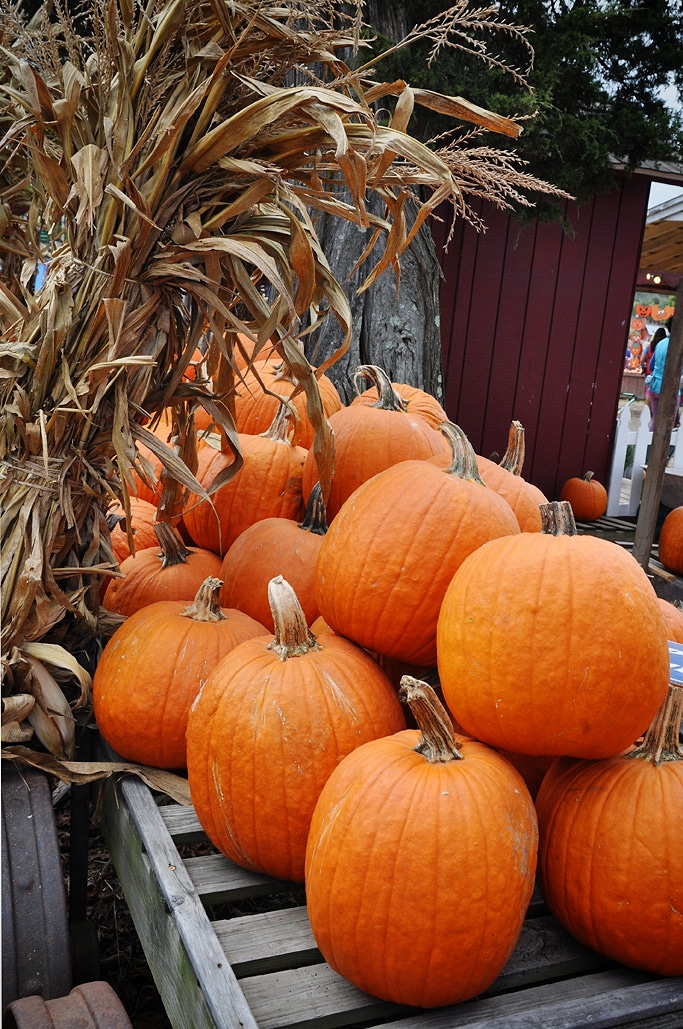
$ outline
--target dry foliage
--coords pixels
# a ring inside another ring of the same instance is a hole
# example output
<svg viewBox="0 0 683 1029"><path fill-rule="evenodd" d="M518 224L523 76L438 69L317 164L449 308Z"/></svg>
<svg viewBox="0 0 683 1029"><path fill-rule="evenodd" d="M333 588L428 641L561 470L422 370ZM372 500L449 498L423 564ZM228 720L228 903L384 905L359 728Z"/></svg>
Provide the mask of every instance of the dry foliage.
<svg viewBox="0 0 683 1029"><path fill-rule="evenodd" d="M436 151L417 142L407 131L414 104L424 104L473 125L516 136L519 126L466 101L382 81L358 59L362 7L322 0L273 4L259 0L92 0L78 29L58 0L27 25L13 5L0 0L0 262L0 369L1 415L3 740L27 739L33 730L50 753L67 760L74 751L73 710L89 703L89 675L75 660L107 636L106 614L99 609L100 576L116 568L104 512L114 498L128 507L133 467L147 473L136 444L149 445L169 473L160 517L177 519L188 490L204 495L197 482L193 409L207 407L220 430L220 444L235 454L231 474L241 467L238 440L230 410L240 332L262 347L272 340L306 392L323 491L328 488L333 469L333 443L312 370L300 344L327 316L337 317L348 339L352 327L348 303L321 250L315 227L315 212L328 212L370 230L370 242L357 259L367 271L364 288L396 263L418 229L442 201L450 201L454 216L468 217L468 192L505 204L529 186L550 194L554 189L530 179L467 133ZM472 13L461 3L424 28L438 49L452 37L474 50L473 23L495 24L491 8ZM198 343L208 335L216 393L206 381L182 378ZM149 431L166 407L174 412L168 447ZM418 197L418 216L409 229L404 214L408 197ZM385 212L378 218L365 205L371 191L381 196ZM50 256L43 287L33 289L35 269ZM341 200L340 180L352 198Z"/></svg>

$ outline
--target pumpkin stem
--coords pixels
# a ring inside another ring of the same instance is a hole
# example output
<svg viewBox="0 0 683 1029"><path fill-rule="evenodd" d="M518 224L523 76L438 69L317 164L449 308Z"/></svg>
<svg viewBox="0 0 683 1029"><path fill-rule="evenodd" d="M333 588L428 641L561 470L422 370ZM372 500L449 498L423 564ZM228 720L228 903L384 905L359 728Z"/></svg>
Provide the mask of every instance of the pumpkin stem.
<svg viewBox="0 0 683 1029"><path fill-rule="evenodd" d="M309 497L303 521L298 525L301 529L309 531L315 534L325 535L328 529L326 517L326 509L322 494L320 482L316 482Z"/></svg>
<svg viewBox="0 0 683 1029"><path fill-rule="evenodd" d="M280 575L270 580L268 587L268 598L274 624L275 638L267 647L277 653L281 661L297 656L301 656L314 649L322 649L309 629L300 603L292 586Z"/></svg>
<svg viewBox="0 0 683 1029"><path fill-rule="evenodd" d="M380 367L373 365L360 365L355 371L353 381L356 392L359 396L362 390L361 378L368 379L377 390L378 399L368 406L379 408L383 410L394 410L407 411L407 405L405 400L394 387L389 377Z"/></svg>
<svg viewBox="0 0 683 1029"><path fill-rule="evenodd" d="M480 474L475 452L469 440L463 430L457 425L449 421L444 421L439 426L439 431L445 436L451 451L451 464L443 470L448 474L454 475L465 480L475 482L485 487L486 485Z"/></svg>
<svg viewBox="0 0 683 1029"><path fill-rule="evenodd" d="M153 528L161 549L160 557L163 569L177 564L186 563L187 559L191 552L185 545L177 529L167 522L155 522Z"/></svg>
<svg viewBox="0 0 683 1029"><path fill-rule="evenodd" d="M219 596L223 583L221 579L211 576L206 578L199 588L194 599L182 612L182 616L191 618L196 621L209 622L218 622L227 618L221 609Z"/></svg>
<svg viewBox="0 0 683 1029"><path fill-rule="evenodd" d="M507 448L503 457L499 463L501 467L517 476L521 476L525 455L525 430L521 423L517 420L513 420L510 427Z"/></svg>
<svg viewBox="0 0 683 1029"><path fill-rule="evenodd" d="M292 438L294 429L293 428L292 419L299 417L291 403L284 397L280 397L280 402L277 410L272 422L268 429L259 435L275 441L290 444Z"/></svg>
<svg viewBox="0 0 683 1029"><path fill-rule="evenodd" d="M557 536L566 535L570 536L578 534L572 507L569 501L553 501L539 506L541 515L543 533Z"/></svg>
<svg viewBox="0 0 683 1029"><path fill-rule="evenodd" d="M592 471L586 471L583 476L583 480L586 482L590 482L594 477L594 472Z"/></svg>
<svg viewBox="0 0 683 1029"><path fill-rule="evenodd" d="M420 740L414 749L431 762L445 762L463 758L459 745L455 738L449 714L441 703L432 687L428 684L409 675L402 675L398 693L401 701L407 703L421 733Z"/></svg>
<svg viewBox="0 0 683 1029"><path fill-rule="evenodd" d="M679 734L683 717L683 688L671 683L664 701L645 734L642 743L635 749L627 753L624 757L648 760L656 766L662 762L683 760L683 750L680 745Z"/></svg>
<svg viewBox="0 0 683 1029"><path fill-rule="evenodd" d="M296 385L298 381L288 364L283 359L274 365L273 372L273 381L284 381Z"/></svg>

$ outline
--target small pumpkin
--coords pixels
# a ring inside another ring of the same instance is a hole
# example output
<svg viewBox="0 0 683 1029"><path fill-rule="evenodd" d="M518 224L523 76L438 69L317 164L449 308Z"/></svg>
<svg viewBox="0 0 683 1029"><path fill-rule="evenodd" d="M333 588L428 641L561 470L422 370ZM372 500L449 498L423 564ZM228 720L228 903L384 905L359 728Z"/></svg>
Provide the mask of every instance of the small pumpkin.
<svg viewBox="0 0 683 1029"><path fill-rule="evenodd" d="M439 676L447 706L465 732L497 748L525 754L606 758L622 751L645 730L666 694L670 663L665 627L652 584L632 555L610 541L590 535L578 535L569 502L555 502L542 507L546 527L542 533L522 533L485 543L462 562L446 591L439 614L436 637Z"/></svg>
<svg viewBox="0 0 683 1029"><path fill-rule="evenodd" d="M478 742L454 736L446 713L429 686L406 675L400 689L419 727L367 743L342 760L323 788L312 819L306 855L305 880L309 920L318 947L330 966L360 989L386 1001L426 1008L458 1003L482 993L500 973L516 946L534 884L538 833L533 803L520 775L505 758Z"/></svg>
<svg viewBox="0 0 683 1029"><path fill-rule="evenodd" d="M658 598L658 602L665 624L668 640L683 644L683 611L680 606L662 598Z"/></svg>
<svg viewBox="0 0 683 1029"><path fill-rule="evenodd" d="M363 483L377 473L404 460L422 460L447 451L440 433L426 422L420 415L409 413L403 400L393 387L387 375L378 366L362 365L356 371L354 379L358 390L361 379L372 381L380 395L375 403L368 405L353 403L331 415L328 420L334 434L334 473L329 494L325 499L328 522L332 522L345 500ZM314 451L309 449L304 467L302 481L304 497L308 498L313 487L320 478Z"/></svg>
<svg viewBox="0 0 683 1029"><path fill-rule="evenodd" d="M588 471L581 477L571 477L563 484L559 499L570 503L576 519L582 521L594 521L602 517L606 513L608 498L607 491L603 484L596 479L592 471Z"/></svg>
<svg viewBox="0 0 683 1029"><path fill-rule="evenodd" d="M157 522L153 528L159 545L146 548L124 559L120 566L122 577L110 580L104 594L103 604L106 609L114 613L128 616L148 604L161 600L182 600L189 602L194 598L201 583L209 576L218 576L221 564L220 556L201 548L186 546L177 530L166 522Z"/></svg>
<svg viewBox="0 0 683 1029"><path fill-rule="evenodd" d="M678 575L683 574L683 506L671 509L664 519L660 531L658 541L658 557L665 569Z"/></svg>
<svg viewBox="0 0 683 1029"><path fill-rule="evenodd" d="M264 625L268 631L275 631L268 598L268 583L277 575L282 575L295 591L309 625L319 616L315 585L317 559L327 526L320 485L316 484L309 500L303 521L278 517L262 519L244 530L231 545L223 559L220 573L224 583L221 593L221 601L224 606L245 611Z"/></svg>
<svg viewBox="0 0 683 1029"><path fill-rule="evenodd" d="M269 582L268 591L276 632L241 643L211 672L191 710L187 727L188 777L194 807L201 824L214 845L237 864L287 880L303 881L306 843L312 813L321 790L331 772L345 755L369 739L394 733L405 727L405 719L396 692L376 662L356 644L331 633L316 641L309 629L293 589L280 575Z"/></svg>
<svg viewBox="0 0 683 1029"><path fill-rule="evenodd" d="M516 517L506 501L482 482L471 445L459 427L445 422L441 429L453 451L450 468L444 470L426 460L403 461L381 471L359 486L343 505L323 538L317 568L317 595L320 614L333 629L372 651L417 667L436 665L436 625L443 596L457 568L472 551L494 537L521 533Z"/></svg>
<svg viewBox="0 0 683 1029"><path fill-rule="evenodd" d="M558 760L547 773L536 798L539 821L539 886L550 910L564 928L586 946L622 964L663 976L683 976L683 754L679 741L683 704L683 688L671 684L662 704L640 745L621 755L599 761Z"/></svg>
<svg viewBox="0 0 683 1029"><path fill-rule="evenodd" d="M93 678L93 705L98 728L103 738L125 760L167 769L183 769L186 765L186 729L188 712L203 683L220 659L238 644L249 638L265 634L266 628L243 612L220 608L219 597L222 580L208 576L200 586L192 602L167 600L147 605L128 617L109 639L99 659Z"/></svg>

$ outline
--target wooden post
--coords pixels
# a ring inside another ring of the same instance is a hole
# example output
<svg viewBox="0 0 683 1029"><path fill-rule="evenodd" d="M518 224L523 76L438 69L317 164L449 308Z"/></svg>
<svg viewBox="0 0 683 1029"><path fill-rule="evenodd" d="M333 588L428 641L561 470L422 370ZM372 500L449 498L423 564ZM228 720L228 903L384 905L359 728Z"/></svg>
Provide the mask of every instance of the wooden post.
<svg viewBox="0 0 683 1029"><path fill-rule="evenodd" d="M683 277L677 288L675 313L672 322L662 385L644 483L634 538L633 555L647 573L654 538L663 480L668 457L671 433L675 418L676 403L683 364Z"/></svg>

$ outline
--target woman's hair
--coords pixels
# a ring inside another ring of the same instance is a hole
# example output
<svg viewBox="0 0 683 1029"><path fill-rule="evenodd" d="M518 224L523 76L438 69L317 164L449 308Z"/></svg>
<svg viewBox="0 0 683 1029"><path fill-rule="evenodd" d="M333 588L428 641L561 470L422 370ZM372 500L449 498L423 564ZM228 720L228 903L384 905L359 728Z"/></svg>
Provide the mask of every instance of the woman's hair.
<svg viewBox="0 0 683 1029"><path fill-rule="evenodd" d="M650 342L650 352L652 353L658 343L668 335L666 328L661 326L656 329Z"/></svg>

